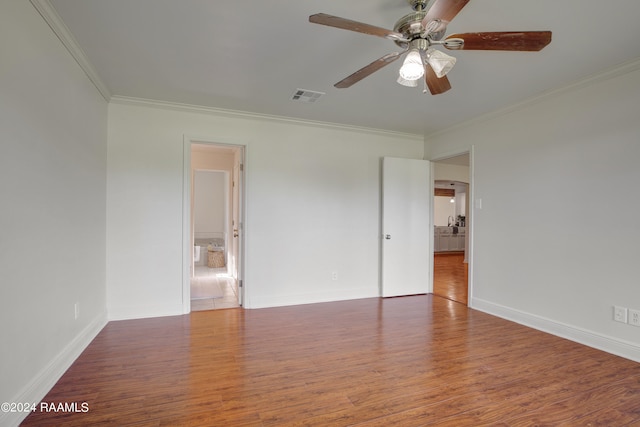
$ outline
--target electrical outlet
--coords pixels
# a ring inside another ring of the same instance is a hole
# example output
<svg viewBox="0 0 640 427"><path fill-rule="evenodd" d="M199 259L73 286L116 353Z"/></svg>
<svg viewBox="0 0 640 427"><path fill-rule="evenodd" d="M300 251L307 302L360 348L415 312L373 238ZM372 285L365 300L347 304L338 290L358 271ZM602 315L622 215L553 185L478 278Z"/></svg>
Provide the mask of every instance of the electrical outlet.
<svg viewBox="0 0 640 427"><path fill-rule="evenodd" d="M640 326L640 310L629 309L628 312L628 324L636 326Z"/></svg>
<svg viewBox="0 0 640 427"><path fill-rule="evenodd" d="M338 273L337 271L333 271L331 275L331 277L333 281L337 281L338 279Z"/></svg>
<svg viewBox="0 0 640 427"><path fill-rule="evenodd" d="M74 306L74 319L77 320L79 316L79 303L75 303Z"/></svg>
<svg viewBox="0 0 640 427"><path fill-rule="evenodd" d="M623 323L627 323L627 308L622 307L618 306L614 306L614 319L615 321Z"/></svg>

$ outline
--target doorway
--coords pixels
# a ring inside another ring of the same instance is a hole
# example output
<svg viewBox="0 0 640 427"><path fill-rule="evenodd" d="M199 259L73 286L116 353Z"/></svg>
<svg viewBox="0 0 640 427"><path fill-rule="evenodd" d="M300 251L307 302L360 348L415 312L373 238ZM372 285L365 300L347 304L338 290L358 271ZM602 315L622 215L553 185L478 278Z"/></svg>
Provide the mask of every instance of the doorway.
<svg viewBox="0 0 640 427"><path fill-rule="evenodd" d="M433 294L467 305L469 301L469 263L470 209L469 205L470 195L470 166L469 153L434 161L434 227Z"/></svg>
<svg viewBox="0 0 640 427"><path fill-rule="evenodd" d="M241 307L243 303L242 282L243 271L242 254L242 218L244 146L229 145L189 140L185 140L185 194L189 195L185 205L184 222L189 223L182 228L188 237L188 253L185 257L189 267L185 279L185 312Z"/></svg>

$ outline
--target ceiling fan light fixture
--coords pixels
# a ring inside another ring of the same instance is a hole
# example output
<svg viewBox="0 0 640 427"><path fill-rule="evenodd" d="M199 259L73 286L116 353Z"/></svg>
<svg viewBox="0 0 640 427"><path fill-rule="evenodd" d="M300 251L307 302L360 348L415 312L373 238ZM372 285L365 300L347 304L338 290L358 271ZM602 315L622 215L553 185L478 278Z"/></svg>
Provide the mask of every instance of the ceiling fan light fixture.
<svg viewBox="0 0 640 427"><path fill-rule="evenodd" d="M408 54L404 61L402 66L399 71L399 75L401 79L411 81L416 81L421 78L424 74L424 66L422 62L420 52L416 49L412 49Z"/></svg>
<svg viewBox="0 0 640 427"><path fill-rule="evenodd" d="M417 87L418 85L418 80L420 79L412 80L407 80L402 77L403 76L398 76L397 83L399 83L401 85L408 87Z"/></svg>
<svg viewBox="0 0 640 427"><path fill-rule="evenodd" d="M456 62L456 58L446 54L438 50L430 48L426 52L426 57L428 63L434 71L438 78L442 78L452 69Z"/></svg>

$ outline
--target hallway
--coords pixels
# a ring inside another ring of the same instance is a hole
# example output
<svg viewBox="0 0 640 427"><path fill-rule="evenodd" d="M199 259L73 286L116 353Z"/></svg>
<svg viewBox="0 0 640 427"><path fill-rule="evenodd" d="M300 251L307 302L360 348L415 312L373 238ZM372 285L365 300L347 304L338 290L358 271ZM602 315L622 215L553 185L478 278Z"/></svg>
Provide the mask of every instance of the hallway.
<svg viewBox="0 0 640 427"><path fill-rule="evenodd" d="M464 262L464 252L441 252L434 255L434 286L433 294L439 296L467 305L468 299L468 264Z"/></svg>

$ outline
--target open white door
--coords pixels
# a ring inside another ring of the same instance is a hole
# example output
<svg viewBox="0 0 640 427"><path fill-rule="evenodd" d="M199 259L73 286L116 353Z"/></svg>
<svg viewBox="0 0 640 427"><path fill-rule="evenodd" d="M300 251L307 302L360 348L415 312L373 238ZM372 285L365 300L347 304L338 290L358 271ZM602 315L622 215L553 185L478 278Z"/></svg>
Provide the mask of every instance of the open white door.
<svg viewBox="0 0 640 427"><path fill-rule="evenodd" d="M431 262L429 249L430 235L430 202L431 198L430 181L430 161L385 157L383 161L383 172L382 197L383 201L382 226L382 297L422 294L429 293L430 267Z"/></svg>
<svg viewBox="0 0 640 427"><path fill-rule="evenodd" d="M240 147L235 153L233 172L232 214L232 256L231 273L236 281L238 304L242 306L244 302L243 272L242 257L243 250L242 247L243 241L242 202L243 198L244 178L243 163L244 165L244 151Z"/></svg>

